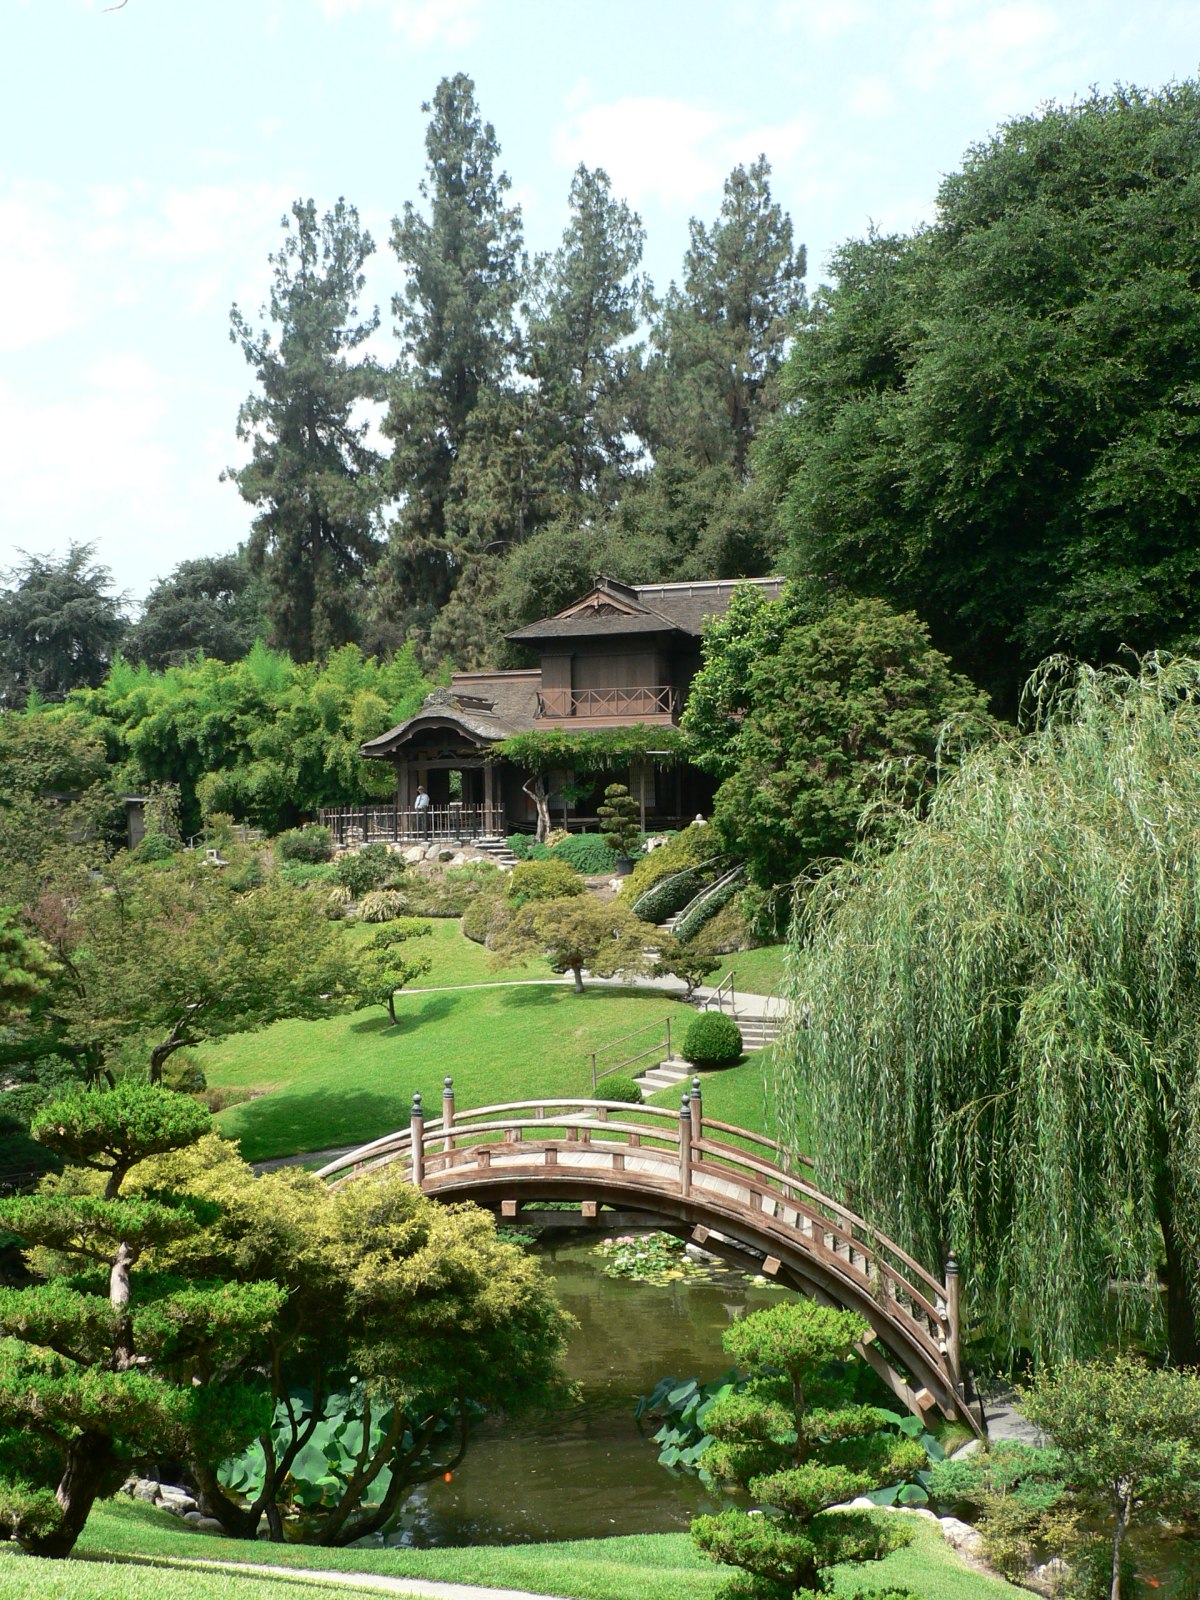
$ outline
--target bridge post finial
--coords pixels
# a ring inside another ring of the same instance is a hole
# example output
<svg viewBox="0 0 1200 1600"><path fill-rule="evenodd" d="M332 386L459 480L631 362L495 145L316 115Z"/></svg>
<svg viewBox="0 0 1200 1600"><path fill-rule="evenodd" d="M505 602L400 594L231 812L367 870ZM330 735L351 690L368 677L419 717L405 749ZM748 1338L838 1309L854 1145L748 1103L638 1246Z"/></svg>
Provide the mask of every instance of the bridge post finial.
<svg viewBox="0 0 1200 1600"><path fill-rule="evenodd" d="M453 1132L455 1113L455 1097L452 1076L445 1076L443 1087L443 1125L445 1132L445 1137L443 1141L443 1150L447 1155L453 1151L455 1142Z"/></svg>
<svg viewBox="0 0 1200 1600"><path fill-rule="evenodd" d="M421 1093L417 1091L413 1095L410 1125L411 1143L411 1172L413 1185L419 1189L424 1189L425 1165L424 1138L424 1116Z"/></svg>
<svg viewBox="0 0 1200 1600"><path fill-rule="evenodd" d="M961 1346L961 1298L959 1265L954 1254L948 1254L945 1265L947 1316L947 1358L952 1380L957 1387L962 1381Z"/></svg>
<svg viewBox="0 0 1200 1600"><path fill-rule="evenodd" d="M692 1120L691 1097L685 1090L682 1096L679 1114L679 1178L681 1195L686 1197L690 1194L692 1154Z"/></svg>
<svg viewBox="0 0 1200 1600"><path fill-rule="evenodd" d="M703 1119L703 1106L701 1084L699 1076L693 1076L689 1095L690 1111L691 1137L693 1144L697 1143L702 1137Z"/></svg>

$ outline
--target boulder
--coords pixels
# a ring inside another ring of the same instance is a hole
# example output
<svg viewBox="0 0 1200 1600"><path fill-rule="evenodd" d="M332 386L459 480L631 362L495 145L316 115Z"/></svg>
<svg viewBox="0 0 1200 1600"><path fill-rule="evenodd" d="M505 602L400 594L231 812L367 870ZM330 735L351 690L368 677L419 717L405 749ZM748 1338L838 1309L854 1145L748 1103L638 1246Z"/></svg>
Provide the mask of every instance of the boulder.
<svg viewBox="0 0 1200 1600"><path fill-rule="evenodd" d="M963 1554L977 1560L982 1558L983 1552L982 1536L974 1527L952 1516L945 1516L938 1519L944 1537L953 1548Z"/></svg>
<svg viewBox="0 0 1200 1600"><path fill-rule="evenodd" d="M166 1485L161 1485L159 1503L164 1509L181 1516L197 1509L197 1502L194 1496L183 1488Z"/></svg>
<svg viewBox="0 0 1200 1600"><path fill-rule="evenodd" d="M972 1438L950 1453L952 1458L957 1461L961 1461L969 1459L978 1453L982 1448L982 1442L977 1438Z"/></svg>
<svg viewBox="0 0 1200 1600"><path fill-rule="evenodd" d="M424 860L426 855L426 847L421 845L415 845L409 847L403 851L403 858L406 863L411 864L415 864Z"/></svg>
<svg viewBox="0 0 1200 1600"><path fill-rule="evenodd" d="M161 1486L157 1481L152 1479L134 1477L127 1481L124 1486L125 1492L140 1500L150 1504L156 1504L160 1498Z"/></svg>

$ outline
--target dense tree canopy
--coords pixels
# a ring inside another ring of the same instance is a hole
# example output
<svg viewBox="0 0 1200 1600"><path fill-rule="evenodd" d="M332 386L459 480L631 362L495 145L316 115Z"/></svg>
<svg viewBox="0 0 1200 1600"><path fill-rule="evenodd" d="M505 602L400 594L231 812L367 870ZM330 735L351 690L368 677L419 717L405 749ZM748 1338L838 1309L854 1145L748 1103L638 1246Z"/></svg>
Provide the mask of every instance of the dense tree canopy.
<svg viewBox="0 0 1200 1600"><path fill-rule="evenodd" d="M158 580L147 597L141 617L123 640L123 654L157 669L179 664L198 654L230 663L243 657L266 628L263 612L264 585L253 577L244 550L229 555L203 557L179 563L167 578Z"/></svg>
<svg viewBox="0 0 1200 1600"><path fill-rule="evenodd" d="M1059 648L1099 663L1121 648L1178 647L1196 636L1197 510L1200 505L1200 306L1195 295L1200 248L1192 223L1200 190L1200 85L1188 82L1153 94L1124 89L1016 120L970 151L961 170L944 180L935 223L911 237L852 240L833 259L836 286L817 296L785 371L788 405L762 457L783 498L783 515L799 571L915 609L930 625L935 642L1011 709L1026 671Z"/></svg>
<svg viewBox="0 0 1200 1600"><path fill-rule="evenodd" d="M292 824L307 810L393 792L388 772L359 758L359 745L415 712L430 687L407 647L383 664L351 645L332 653L321 663L296 664L287 656L257 643L242 660L230 665L211 658L160 672L118 661L98 689L74 698L70 706L89 730L108 741L119 777L132 789L156 782L177 783L182 794L182 826L189 836L199 828L202 810L226 813L274 831Z"/></svg>
<svg viewBox="0 0 1200 1600"><path fill-rule="evenodd" d="M741 599L737 608L705 641L705 662L684 720L694 739L694 759L722 778L713 809L714 828L726 850L748 862L754 879L764 890L788 882L815 860L847 854L854 846L866 806L883 798L893 807L914 805L933 783L938 739L947 722L977 722L985 712L984 697L930 645L927 629L911 614L898 614L879 600L843 601L804 624L804 596L787 595L778 600Z"/></svg>
<svg viewBox="0 0 1200 1600"><path fill-rule="evenodd" d="M479 1405L513 1410L548 1398L567 1326L541 1265L518 1246L499 1239L491 1217L473 1206L445 1207L417 1192L398 1165L335 1189L295 1167L258 1177L227 1142L213 1139L147 1169L146 1188L166 1181L221 1208L202 1237L158 1251L159 1268L173 1271L185 1248L192 1269L241 1285L268 1275L286 1290L287 1302L247 1355L246 1367L266 1388L276 1421L260 1430L256 1476L241 1501L235 1498L217 1456L196 1454L192 1462L206 1509L235 1537L253 1539L265 1512L274 1539L283 1538L281 1513L295 1508L308 1457L316 1454L322 1480L338 1468L309 1445L330 1444L330 1424L351 1385L357 1390L364 1453L351 1452L334 1494L305 1499L304 1538L326 1545L344 1545L384 1527L399 1511L412 1487L457 1464Z"/></svg>
<svg viewBox="0 0 1200 1600"><path fill-rule="evenodd" d="M358 636L358 585L380 552L376 515L381 496L378 455L367 443L367 423L357 412L359 401L383 399L384 374L360 349L378 327L378 312L361 319L357 304L364 285L363 264L375 249L370 235L361 228L356 210L341 199L320 219L313 201L295 201L280 250L271 257L273 280L269 303L262 313L275 327L255 330L235 306L231 314L231 339L239 344L261 387L238 412L238 437L251 445L251 462L228 472L246 501L257 508L249 543L250 569L264 577L273 642L304 662Z"/></svg>
<svg viewBox="0 0 1200 1600"><path fill-rule="evenodd" d="M92 1076L132 1067L157 1081L174 1052L215 1037L255 1030L283 1017L322 1017L357 1003L363 981L356 955L304 893L277 879L245 892L237 879L188 852L176 861L140 866L123 853L99 870L71 860L45 872L36 900L20 909L59 965L34 1021L37 1033L51 1035L60 1053L85 1064Z"/></svg>
<svg viewBox="0 0 1200 1600"><path fill-rule="evenodd" d="M901 816L891 852L838 867L812 889L796 928L795 985L805 1016L781 1056L782 1127L808 1130L823 1181L853 1194L856 1205L930 1264L957 1255L972 1316L1041 1356L1084 1355L1119 1322L1139 1325L1179 1363L1197 1363L1200 1241L1200 970L1197 966L1200 846L1200 662L1149 659L1138 676L1083 670L1044 704L1040 726L1025 740L1000 735L971 752L934 793L927 817Z"/></svg>
<svg viewBox="0 0 1200 1600"><path fill-rule="evenodd" d="M93 545L73 542L64 558L26 554L16 567L4 575L0 593L0 707L22 706L31 694L46 700L60 700L72 689L100 682L119 646L127 626L123 597L113 592L110 570L93 560Z"/></svg>

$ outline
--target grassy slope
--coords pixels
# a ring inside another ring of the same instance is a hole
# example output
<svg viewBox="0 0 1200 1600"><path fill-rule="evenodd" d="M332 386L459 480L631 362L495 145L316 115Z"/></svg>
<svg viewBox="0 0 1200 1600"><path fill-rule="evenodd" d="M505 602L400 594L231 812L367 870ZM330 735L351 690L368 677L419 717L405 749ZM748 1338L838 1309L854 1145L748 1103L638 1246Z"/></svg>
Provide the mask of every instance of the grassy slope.
<svg viewBox="0 0 1200 1600"><path fill-rule="evenodd" d="M264 1562L296 1568L378 1573L498 1587L509 1586L585 1600L710 1600L723 1574L700 1557L686 1535L645 1535L551 1544L435 1550L368 1550L334 1551L240 1543L193 1532L159 1511L122 1501L97 1508L87 1526L79 1551L93 1555L134 1553L188 1559ZM841 1594L905 1585L936 1600L999 1600L1025 1592L981 1576L962 1566L931 1523L913 1517L914 1544L876 1565L839 1571L835 1590ZM58 1592L84 1600L113 1600L122 1590L91 1588L88 1574L102 1569L71 1565L72 1587L28 1593ZM174 1590L132 1589L125 1591L138 1599L159 1592L174 1600ZM6 1563L0 1560L0 1600L10 1600L4 1577ZM274 1584L264 1583L256 1600L274 1600ZM287 1590L308 1600L308 1586L299 1591ZM211 1591L194 1589L205 1600Z"/></svg>
<svg viewBox="0 0 1200 1600"><path fill-rule="evenodd" d="M779 993L782 981L787 945L768 945L757 949L735 952L722 957L720 967L705 982L714 985L723 980L731 970L734 974L735 992L739 990L747 993L770 995Z"/></svg>
<svg viewBox="0 0 1200 1600"><path fill-rule="evenodd" d="M775 1138L777 1132L771 1094L770 1051L756 1051L748 1054L738 1066L700 1075L704 1108L707 1116ZM650 1104L675 1108L679 1105L680 1089L670 1089L651 1096ZM801 1128L802 1144L807 1147L804 1132Z"/></svg>
<svg viewBox="0 0 1200 1600"><path fill-rule="evenodd" d="M489 951L461 934L459 917L429 919L432 931L429 938L417 940L407 947L414 953L431 959L431 972L413 981L412 988L426 988L450 985L500 982L551 978L555 976L544 959L536 958L524 963L508 964L499 969L492 968ZM366 944L381 927L349 921L342 925L345 938L357 944Z"/></svg>
<svg viewBox="0 0 1200 1600"><path fill-rule="evenodd" d="M598 987L576 997L567 986L553 985L425 993L414 988L396 997L400 1026L393 1028L381 1006L319 1022L285 1021L259 1033L240 1035L205 1048L199 1055L211 1085L269 1091L224 1112L218 1120L224 1132L241 1140L244 1155L254 1160L363 1142L407 1124L414 1090L421 1090L429 1115L439 1115L443 1076L453 1074L459 1105L467 1107L509 1100L590 1093L587 1053L636 1028L657 1022L678 1004L659 995ZM486 951L463 938L455 922L436 922L427 949L434 963L425 985L496 982ZM548 975L544 962L530 970Z"/></svg>

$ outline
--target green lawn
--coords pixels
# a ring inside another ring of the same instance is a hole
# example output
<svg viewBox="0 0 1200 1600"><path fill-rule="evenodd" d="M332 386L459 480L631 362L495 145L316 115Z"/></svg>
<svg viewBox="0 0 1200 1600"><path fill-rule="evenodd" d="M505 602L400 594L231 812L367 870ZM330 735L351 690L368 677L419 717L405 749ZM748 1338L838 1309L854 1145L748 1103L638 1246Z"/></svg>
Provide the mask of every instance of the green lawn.
<svg viewBox="0 0 1200 1600"><path fill-rule="evenodd" d="M212 1087L255 1091L257 1096L225 1110L218 1119L224 1133L240 1139L247 1159L257 1160L366 1142L407 1124L414 1090L420 1090L429 1116L439 1115L443 1077L452 1074L461 1108L509 1100L590 1093L586 1055L631 1031L677 1015L678 1003L657 994L598 986L577 997L568 985L527 985L429 993L431 989L551 976L544 960L493 972L487 951L462 936L457 920L439 919L419 948L432 959L431 973L396 997L399 1026L392 1027L382 1006L317 1022L289 1021L205 1046L199 1057ZM742 1066L704 1076L705 1098L711 1116L759 1131L773 1131L763 1092L763 1055L755 1052ZM360 942L375 930L348 924L345 936ZM679 1095L666 1094L652 1103L676 1105ZM774 956L770 948L746 953L748 958Z"/></svg>
<svg viewBox="0 0 1200 1600"><path fill-rule="evenodd" d="M419 988L551 978L555 976L544 959L536 958L524 963L507 965L498 970L492 968L490 954L485 948L461 935L460 918L429 919L432 929L430 938L413 941L408 947L414 954L430 958L432 964L430 973L413 981L412 988ZM356 943L365 943L381 929L376 926L349 921L344 924L345 936Z"/></svg>
<svg viewBox="0 0 1200 1600"><path fill-rule="evenodd" d="M710 1600L725 1573L700 1557L686 1535L644 1535L551 1544L430 1550L331 1550L244 1543L196 1533L165 1514L121 1499L95 1509L78 1548L89 1556L141 1555L176 1559L266 1563L298 1569L383 1574L476 1584L485 1587L515 1587L582 1600ZM0 1556L0 1600L62 1595L63 1600L142 1600L229 1595L231 1600L282 1600L282 1595L307 1600L314 1591L299 1578L217 1589L215 1576L189 1572L186 1588L176 1575L76 1562L50 1564ZM935 1600L1003 1600L1026 1592L964 1568L930 1522L913 1517L913 1545L879 1563L838 1572L835 1592L845 1595L904 1585Z"/></svg>
<svg viewBox="0 0 1200 1600"><path fill-rule="evenodd" d="M591 1093L586 1054L631 1031L662 1019L678 1004L653 993L597 987L577 997L568 986L532 986L431 993L404 991L395 1001L400 1025L392 1028L382 1007L317 1022L284 1021L256 1034L239 1035L205 1048L199 1056L211 1086L267 1091L259 1097L228 1108L217 1120L223 1132L242 1141L243 1155L253 1160L364 1142L408 1124L413 1090L421 1090L429 1116L440 1114L443 1077L453 1075L459 1105L464 1108L503 1101Z"/></svg>
<svg viewBox="0 0 1200 1600"><path fill-rule="evenodd" d="M738 1066L700 1074L705 1115L772 1137L776 1135L774 1111L770 1101L770 1078L769 1051L756 1051L748 1054ZM649 1098L649 1104L674 1108L679 1106L681 1088L660 1091Z"/></svg>
<svg viewBox="0 0 1200 1600"><path fill-rule="evenodd" d="M782 943L729 954L721 958L721 965L711 977L704 981L715 986L733 971L735 991L765 995L779 994L788 947Z"/></svg>

